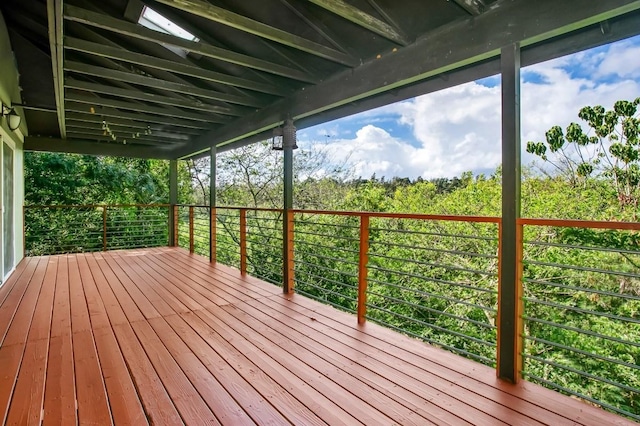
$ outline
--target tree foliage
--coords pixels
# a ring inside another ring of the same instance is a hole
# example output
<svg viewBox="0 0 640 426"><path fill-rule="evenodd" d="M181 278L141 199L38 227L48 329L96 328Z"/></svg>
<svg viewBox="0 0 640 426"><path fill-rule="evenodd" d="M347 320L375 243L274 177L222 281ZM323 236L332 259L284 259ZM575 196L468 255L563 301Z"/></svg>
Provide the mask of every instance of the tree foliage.
<svg viewBox="0 0 640 426"><path fill-rule="evenodd" d="M640 97L632 101L624 100L617 101L610 111L601 106L587 106L581 109L578 115L588 126L586 132L580 124L573 122L563 131L560 126L554 126L546 132L546 142L528 141L527 152L534 154L551 164L573 184L583 183L591 177L602 178L611 186L617 196L620 205L637 209L640 196L640 120L638 116L638 108Z"/></svg>

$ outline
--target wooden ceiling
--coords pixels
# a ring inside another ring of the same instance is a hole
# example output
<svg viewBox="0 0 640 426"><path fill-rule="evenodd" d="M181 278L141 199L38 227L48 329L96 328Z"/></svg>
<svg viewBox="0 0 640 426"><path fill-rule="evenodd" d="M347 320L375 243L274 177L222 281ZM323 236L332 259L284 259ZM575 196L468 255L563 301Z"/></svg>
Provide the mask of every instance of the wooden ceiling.
<svg viewBox="0 0 640 426"><path fill-rule="evenodd" d="M273 128L290 116L300 128L500 72L499 48L517 42L523 46L523 65L530 64L640 33L639 1L607 0L343 0L1 0L0 9L7 24L20 75L21 99L28 129L24 149L162 158L182 158L202 152L213 145L225 149L267 138ZM197 37L191 41L143 27L138 22L145 5Z"/></svg>

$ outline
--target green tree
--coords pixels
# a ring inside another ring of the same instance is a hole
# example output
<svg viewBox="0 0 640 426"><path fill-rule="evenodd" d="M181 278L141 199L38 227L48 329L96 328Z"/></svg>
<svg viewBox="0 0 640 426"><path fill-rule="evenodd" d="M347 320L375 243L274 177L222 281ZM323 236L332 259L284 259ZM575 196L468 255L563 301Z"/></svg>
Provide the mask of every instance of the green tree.
<svg viewBox="0 0 640 426"><path fill-rule="evenodd" d="M631 207L637 215L638 202L640 198L640 120L638 116L638 108L640 97L632 101L624 100L617 101L610 111L601 106L587 106L581 109L577 116L588 124L588 131L584 130L580 124L571 123L564 132L560 126L554 126L546 132L546 142L528 141L526 151L538 156L553 166L573 184L585 184L590 177L603 178L612 188L622 208Z"/></svg>

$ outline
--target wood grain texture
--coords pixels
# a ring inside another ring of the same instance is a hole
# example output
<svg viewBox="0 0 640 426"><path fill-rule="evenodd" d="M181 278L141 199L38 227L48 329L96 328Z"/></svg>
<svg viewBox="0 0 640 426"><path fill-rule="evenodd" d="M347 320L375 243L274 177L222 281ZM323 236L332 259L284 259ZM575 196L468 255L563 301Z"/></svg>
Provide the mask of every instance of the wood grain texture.
<svg viewBox="0 0 640 426"><path fill-rule="evenodd" d="M122 425L169 424L277 425L376 424L425 425L429 424L628 425L632 422L527 382L515 386L496 379L494 370L371 323L358 325L356 317L297 295L283 295L281 288L176 248L150 249L24 259L0 290L0 412L3 424L79 424Z"/></svg>

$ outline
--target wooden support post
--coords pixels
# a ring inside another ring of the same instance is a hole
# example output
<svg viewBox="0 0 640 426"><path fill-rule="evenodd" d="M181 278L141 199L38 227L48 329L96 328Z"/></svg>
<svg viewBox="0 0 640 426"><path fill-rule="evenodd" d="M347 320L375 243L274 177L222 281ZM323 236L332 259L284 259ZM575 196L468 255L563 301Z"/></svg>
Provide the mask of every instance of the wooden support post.
<svg viewBox="0 0 640 426"><path fill-rule="evenodd" d="M174 234L173 245L175 247L179 247L179 206L175 205L173 205L171 209L172 209L173 215L173 236Z"/></svg>
<svg viewBox="0 0 640 426"><path fill-rule="evenodd" d="M210 211L209 225L210 233L209 231L210 241L210 250L209 257L211 263L215 263L217 255L216 245L217 239L216 237L217 233L217 229L216 208L211 206Z"/></svg>
<svg viewBox="0 0 640 426"><path fill-rule="evenodd" d="M366 320L367 287L368 263L369 239L369 216L365 215L360 215L360 235L359 258L358 285L357 316L358 324L364 324Z"/></svg>
<svg viewBox="0 0 640 426"><path fill-rule="evenodd" d="M168 230L169 238L168 245L176 247L178 246L178 236L176 223L177 223L177 210L176 206L178 201L177 174L177 160L170 160L169 165L169 202L170 206L169 209Z"/></svg>
<svg viewBox="0 0 640 426"><path fill-rule="evenodd" d="M190 253L194 253L194 221L194 206L189 206L189 249Z"/></svg>
<svg viewBox="0 0 640 426"><path fill-rule="evenodd" d="M519 309L521 305L518 272L518 250L522 251L518 233L518 221L520 214L521 159L520 112L520 48L517 43L501 49L502 85L502 218L500 234L500 277L498 285L497 348L497 377L515 383L520 379L522 362L522 321Z"/></svg>
<svg viewBox="0 0 640 426"><path fill-rule="evenodd" d="M283 293L288 294L293 293L295 280L294 275L293 248L294 242L293 232L294 220L294 215L291 211L293 208L293 148L295 145L295 136L286 131L283 140L283 165L284 183L283 188L284 192L283 197Z"/></svg>
<svg viewBox="0 0 640 426"><path fill-rule="evenodd" d="M247 232L246 213L246 209L240 209L240 270L242 275L246 274L247 270Z"/></svg>
<svg viewBox="0 0 640 426"><path fill-rule="evenodd" d="M209 234L210 238L210 252L209 257L211 263L215 263L217 255L216 250L216 228L217 224L216 217L216 179L217 167L216 160L217 158L215 145L211 147L210 154L210 192L209 196L210 216L209 228L210 232Z"/></svg>
<svg viewBox="0 0 640 426"><path fill-rule="evenodd" d="M284 267L285 274L284 275L284 286L283 291L287 294L291 294L294 292L295 280L294 246L294 212L287 210L283 220L285 223L285 227L286 232L284 238L286 242L285 245Z"/></svg>
<svg viewBox="0 0 640 426"><path fill-rule="evenodd" d="M107 251L107 206L102 206L103 212L102 216L103 226L103 251Z"/></svg>

